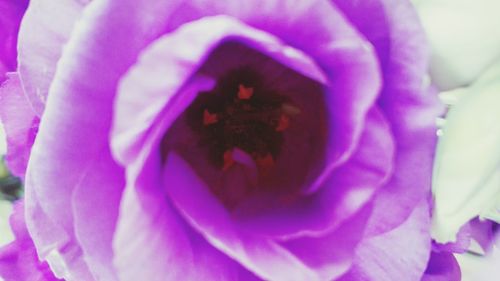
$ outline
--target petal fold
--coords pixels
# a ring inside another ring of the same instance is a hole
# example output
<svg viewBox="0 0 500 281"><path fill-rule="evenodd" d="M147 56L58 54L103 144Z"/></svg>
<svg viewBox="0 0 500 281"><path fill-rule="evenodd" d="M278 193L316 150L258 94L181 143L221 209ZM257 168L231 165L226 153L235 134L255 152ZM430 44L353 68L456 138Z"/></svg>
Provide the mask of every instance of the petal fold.
<svg viewBox="0 0 500 281"><path fill-rule="evenodd" d="M61 56L63 47L68 42L75 23L80 17L85 4L90 1L65 0L57 3L49 0L31 0L23 20L19 32L18 47L18 69L25 92L27 98L36 114L39 116L43 113L50 86L55 74L57 64Z"/></svg>
<svg viewBox="0 0 500 281"><path fill-rule="evenodd" d="M209 243L235 260L260 277L267 280L321 280L316 273L283 247L271 240L248 233L242 233L236 228L228 212L214 196L184 160L173 151L168 156L164 172L164 183L167 191L174 204L182 215Z"/></svg>
<svg viewBox="0 0 500 281"><path fill-rule="evenodd" d="M442 90L449 90L454 88L468 85L478 78L500 55L500 30L496 27L500 25L500 20L496 13L500 8L500 2L493 0L482 0L476 1L464 0L456 1L444 0L434 1L422 0L416 2L416 7L428 37L432 52L430 71L433 81Z"/></svg>
<svg viewBox="0 0 500 281"><path fill-rule="evenodd" d="M158 281L171 280L215 280L228 281L235 280L240 266L206 242L199 234L193 232L190 228L172 207L163 189L159 188L158 182L162 181L153 171L141 177L132 177L128 184L121 202L120 214L113 244L115 254L114 263L118 273L119 280L127 281L144 280Z"/></svg>
<svg viewBox="0 0 500 281"><path fill-rule="evenodd" d="M383 86L378 104L391 125L391 130L396 143L396 153L393 177L377 195L375 200L374 211L377 215L371 216L376 220L371 220L368 230L369 235L376 235L392 229L405 221L418 203L427 196L430 184L429 180L432 172L432 163L435 149L436 133L435 119L444 111L438 100L436 91L429 87L427 76L429 51L425 35L413 5L409 1L389 0L378 0L364 1L362 5L356 1L342 0L334 0L334 2L374 47L383 73Z"/></svg>
<svg viewBox="0 0 500 281"><path fill-rule="evenodd" d="M15 240L9 244L0 248L0 279L7 281L22 281L26 280L49 281L54 281L58 280L51 271L46 262L39 261L36 249L26 227L24 216L24 205L22 201L20 201L16 203L15 202L14 211L10 218L10 223L15 236Z"/></svg>
<svg viewBox="0 0 500 281"><path fill-rule="evenodd" d="M457 281L461 280L461 274L460 267L457 261L452 253L444 252L432 252L431 256L424 274L421 281Z"/></svg>
<svg viewBox="0 0 500 281"><path fill-rule="evenodd" d="M39 118L32 109L28 101L25 96L17 73L10 73L7 80L0 89L0 119L4 127L7 140L7 148L6 161L11 172L19 177L24 178L30 153L38 128L39 122Z"/></svg>
<svg viewBox="0 0 500 281"><path fill-rule="evenodd" d="M349 272L339 280L346 281L365 281L400 280L419 281L424 272L431 250L431 241L428 230L430 224L429 213L429 208L427 202L423 200L405 222L398 227L390 231L377 236L367 238L360 243L357 248L353 266ZM408 250L408 245L412 245L410 250Z"/></svg>
<svg viewBox="0 0 500 281"><path fill-rule="evenodd" d="M495 219L500 223L500 144L500 128L497 123L500 118L500 97L498 93L500 89L500 82L497 78L500 74L500 63L485 73L483 78L479 80L469 88L467 93L450 109L446 117L446 123L438 145L433 184L433 192L435 200L435 207L433 217L433 237L440 242L454 241L457 232L461 226L471 219L477 216Z"/></svg>

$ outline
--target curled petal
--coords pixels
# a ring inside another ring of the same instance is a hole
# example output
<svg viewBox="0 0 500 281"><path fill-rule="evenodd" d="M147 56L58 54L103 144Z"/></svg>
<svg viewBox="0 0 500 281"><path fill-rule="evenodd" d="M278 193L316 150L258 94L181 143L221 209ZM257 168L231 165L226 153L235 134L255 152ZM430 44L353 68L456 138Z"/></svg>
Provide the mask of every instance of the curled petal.
<svg viewBox="0 0 500 281"><path fill-rule="evenodd" d="M480 216L499 220L500 196L500 136L500 130L497 122L500 118L500 97L498 93L500 86L498 79L500 72L500 64L488 71L484 77L470 87L468 91L456 105L452 106L447 116L443 133L438 146L433 183L433 192L435 200L435 207L433 217L433 237L440 242L446 242L455 240L455 236L460 227L475 216Z"/></svg>
<svg viewBox="0 0 500 281"><path fill-rule="evenodd" d="M369 205L360 210L347 221L333 231L322 236L316 237L304 237L280 243L283 245L307 264L316 270L320 275L322 280L334 280L348 271L352 265L354 254L354 249L362 238L365 226L371 210L371 206Z"/></svg>
<svg viewBox="0 0 500 281"><path fill-rule="evenodd" d="M391 125L391 130L396 142L396 155L392 179L387 184L376 196L374 208L376 215L372 216L368 230L369 235L379 234L398 226L408 217L418 203L428 194L430 183L432 169L432 161L434 156L436 133L435 118L443 112L443 107L439 102L435 91L429 88L425 80L428 67L428 57L427 42L418 17L409 1L389 0L364 1L362 10L357 1L341 0L333 0L337 5L362 33L374 46L384 75L383 86L379 102L380 107Z"/></svg>
<svg viewBox="0 0 500 281"><path fill-rule="evenodd" d="M461 274L460 267L457 261L452 253L446 252L432 252L432 253L423 277L422 277L421 281L457 281L461 280Z"/></svg>
<svg viewBox="0 0 500 281"><path fill-rule="evenodd" d="M430 70L433 81L442 90L448 90L469 84L479 77L500 55L500 30L496 27L500 26L500 20L496 11L500 10L500 2L493 0L482 0L476 1L462 0L458 1L442 0L436 1L420 0L415 3L424 27L427 34L432 51Z"/></svg>
<svg viewBox="0 0 500 281"><path fill-rule="evenodd" d="M17 38L20 21L28 4L27 0L8 1L2 0L0 3L0 14L2 15L0 18L0 83L4 82L4 74L8 71L14 71L17 65L16 61L17 55L16 48Z"/></svg>
<svg viewBox="0 0 500 281"><path fill-rule="evenodd" d="M93 275L89 272L83 257L83 253L75 234L72 198L76 187L81 183L97 178L96 182L104 182L108 179L115 179L116 174L87 175L108 146L108 136L111 124L112 107L116 84L121 71L125 71L126 61L121 61L125 66L112 67L106 48L102 48L100 32L95 30L101 27L100 17L106 7L102 1L94 1L86 7L86 11L68 44L58 66L58 70L53 79L39 132L33 147L27 174L26 189L31 195L27 197L27 223L42 258L48 259L50 264L60 268L59 276L63 276L69 280L93 280ZM113 160L105 163L115 167L107 167L114 171L118 170ZM77 270L72 270L73 265L78 266ZM90 52L97 56L86 56ZM116 192L122 191L117 187Z"/></svg>
<svg viewBox="0 0 500 281"><path fill-rule="evenodd" d="M84 255L86 263L96 280L104 280L109 281L118 280L112 263L113 255L112 243L118 217L121 196L125 185L123 169L115 164L108 149L103 149L99 156L91 166L81 175L81 179L73 192L72 203L74 218L75 235Z"/></svg>
<svg viewBox="0 0 500 281"><path fill-rule="evenodd" d="M380 235L371 237L364 240L359 244L357 248L353 266L349 272L339 280L348 281L411 280L419 280L423 274L429 258L431 247L431 240L428 232L429 222L429 208L426 200L423 200L405 222L396 228ZM408 249L408 245L412 245L410 252Z"/></svg>
<svg viewBox="0 0 500 281"><path fill-rule="evenodd" d="M70 37L75 22L80 18L82 10L88 1L66 0L56 3L49 0L31 0L25 15L20 29L18 42L19 50L18 58L19 72L26 96L32 107L38 116L42 114L44 109L50 85L54 77L57 63L61 57L63 45L67 43Z"/></svg>
<svg viewBox="0 0 500 281"><path fill-rule="evenodd" d="M300 200L295 204L287 206L277 206L270 211L254 217L241 220L239 224L244 228L270 236L288 239L305 235L317 236L331 231L361 209L386 182L392 171L393 165L394 141L391 137L387 121L378 109L373 109L369 113L365 122L365 127L358 146L349 161L334 171L326 181L319 191Z"/></svg>
<svg viewBox="0 0 500 281"><path fill-rule="evenodd" d="M235 280L241 266L237 264L214 248L202 237L190 228L172 207L164 191L157 186L161 179L153 171L138 177L130 176L135 180L129 180L121 204L120 214L113 244L115 253L114 262L119 279L124 281L147 280L155 281L172 280L217 280L226 281ZM242 274L246 271L242 270Z"/></svg>
<svg viewBox="0 0 500 281"><path fill-rule="evenodd" d="M316 80L325 81L323 74L309 58L296 50L285 45L274 37L246 26L233 18L225 16L206 17L196 22L187 24L173 34L166 35L158 40L148 49L144 53L139 64L128 73L121 82L113 133L112 143L116 156L122 163L127 164L136 157L142 146L149 129L154 125L161 113L167 112L169 121L163 129L168 130L170 126L195 97L183 97L178 94L183 87L189 84L198 84L201 89L210 89L214 82L208 77L195 77L196 83L190 81L212 50L225 40L239 41L270 56L295 70L299 71ZM139 98L136 93L139 91L144 92L143 97ZM130 120L129 116L133 112L137 117ZM173 107L174 101L178 105ZM165 110L166 105L169 110Z"/></svg>
<svg viewBox="0 0 500 281"><path fill-rule="evenodd" d="M23 178L26 170L31 148L33 144L37 130L38 130L39 118L32 109L28 101L23 93L22 87L17 74L11 73L8 80L0 89L0 118L4 127L7 139L7 151L6 160L10 170L16 175Z"/></svg>
<svg viewBox="0 0 500 281"><path fill-rule="evenodd" d="M36 249L26 227L24 216L24 205L22 201L20 201L15 204L13 213L10 218L10 223L15 236L15 241L1 248L0 249L0 278L4 278L7 281L31 280L46 281L54 281L59 280L53 274L46 263L39 261Z"/></svg>
<svg viewBox="0 0 500 281"><path fill-rule="evenodd" d="M42 208L38 200L37 196L29 177L26 180L25 194L26 224L30 235L37 250L39 259L47 261L55 276L70 281L94 281L94 280L83 258L81 249L60 225L56 224L45 212Z"/></svg>
<svg viewBox="0 0 500 281"><path fill-rule="evenodd" d="M203 88L211 85L209 81L201 82L205 77L193 76L200 63L220 41L228 39L239 41L266 54L285 65L319 81L324 81L320 71L300 52L284 45L275 37L247 26L228 16L208 17L185 25L173 33L159 39L144 52L139 63L125 76L120 85L120 92L117 98L117 107L112 139L114 156L127 166L142 154L158 150L159 140L194 97L195 89L187 90L188 95L180 93L195 84ZM334 189L342 180L342 172L338 171L332 175L332 171L328 171L328 180L318 180L317 183L322 183L319 187L329 186L330 194L335 193L341 199L351 196L352 201L347 202L338 209L344 208L349 210L344 217L348 217L367 201L372 193L385 179L391 168L392 152L392 141L386 121L379 112L374 112L359 123L351 124L345 120L335 120L336 124L345 121L351 125L339 125L356 127L367 122L366 130L363 134L361 147L370 148L359 152L350 151L349 154L356 154L348 169L350 174L356 173L373 164L375 173L365 177L362 183L343 183L350 186L357 185L358 189L348 192L349 187L341 188L345 193L341 196ZM307 213L304 219L291 219L290 214L294 214L305 206L297 206L293 212L282 211L284 218L277 220L283 222L274 227L275 235L282 235L314 228L330 231L334 227L327 222L341 223L342 219L335 220L330 217L317 216L317 212L333 214L342 213L331 208L331 202L324 198L323 207L329 210L324 212L323 208L315 208L316 212ZM334 134L336 138L332 146L352 138L349 133ZM383 160L376 163L368 163L370 158L369 153L379 153ZM323 61L325 68L333 72L340 62L332 62L332 66ZM334 100L339 92L329 92L328 95ZM347 54L358 49L346 47ZM369 104L370 94L367 98L362 104ZM315 226L307 226L306 220L312 222ZM353 66L352 72L356 72L357 66ZM335 83L342 83L336 77ZM331 101L332 106L337 106L335 102ZM173 79L162 79L169 76ZM336 198L332 195L325 198ZM341 48L335 51L343 52ZM333 166L327 166L326 171ZM321 195L311 195L320 198ZM330 112L339 112L337 109Z"/></svg>
<svg viewBox="0 0 500 281"><path fill-rule="evenodd" d="M198 231L215 247L240 263L255 274L267 280L320 280L318 275L308 266L283 247L271 240L248 233L243 233L237 230L228 212L214 196L183 159L174 152L171 152L166 163L164 175L164 184L174 204L191 226Z"/></svg>

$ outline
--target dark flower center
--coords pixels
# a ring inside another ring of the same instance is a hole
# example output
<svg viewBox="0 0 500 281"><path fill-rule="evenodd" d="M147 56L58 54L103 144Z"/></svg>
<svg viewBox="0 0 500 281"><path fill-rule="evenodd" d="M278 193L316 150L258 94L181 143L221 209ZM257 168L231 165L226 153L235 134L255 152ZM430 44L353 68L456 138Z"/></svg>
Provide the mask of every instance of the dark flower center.
<svg viewBox="0 0 500 281"><path fill-rule="evenodd" d="M292 203L299 198L303 187L307 185L309 179L322 164L326 137L325 133L328 126L323 85L263 54L238 42L227 41L223 43L214 50L200 66L191 83L199 89L197 93L188 92L196 97L171 126L163 138L160 147L163 162L170 151L174 151L183 157L212 193L231 213L240 216L263 212L274 206ZM192 91L191 87L185 87L186 91ZM206 85L199 81L210 81Z"/></svg>
<svg viewBox="0 0 500 281"><path fill-rule="evenodd" d="M243 67L228 72L218 80L215 88L209 92L200 93L187 111L187 120L189 127L199 135L199 144L206 147L210 161L223 171L230 169L235 163L234 154L237 150L242 151L251 156L258 169L260 177L265 177L273 167L276 159L280 153L284 140L283 133L291 124L295 115L299 113L299 109L293 104L289 97L282 95L263 83L263 79L251 67Z"/></svg>

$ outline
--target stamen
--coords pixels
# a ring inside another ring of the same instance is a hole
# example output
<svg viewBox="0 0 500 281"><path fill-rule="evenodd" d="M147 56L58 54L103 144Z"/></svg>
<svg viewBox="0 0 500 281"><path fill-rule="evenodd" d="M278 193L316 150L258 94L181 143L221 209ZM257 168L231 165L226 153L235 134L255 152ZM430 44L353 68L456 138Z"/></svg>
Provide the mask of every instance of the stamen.
<svg viewBox="0 0 500 281"><path fill-rule="evenodd" d="M213 124L217 123L218 121L218 119L217 114L213 114L211 113L206 109L204 110L203 121L203 125L207 126Z"/></svg>
<svg viewBox="0 0 500 281"><path fill-rule="evenodd" d="M276 131L279 132L285 131L289 126L290 124L290 119L287 115L283 114L282 113L278 122L278 126L276 127Z"/></svg>
<svg viewBox="0 0 500 281"><path fill-rule="evenodd" d="M233 155L235 150L238 149L251 156L249 160L255 165L261 176L267 176L275 164L275 158L278 157L284 140L283 132L289 128L295 116L300 113L300 109L285 95L281 95L268 85L262 83L262 79L254 72L247 68L241 68L233 71L219 79L216 88L197 97L195 101L188 111L189 116L188 120L192 129L200 133L200 142L207 146L211 160L224 172L229 170L237 161L237 155Z"/></svg>
<svg viewBox="0 0 500 281"><path fill-rule="evenodd" d="M253 90L255 90L251 87L245 87L245 86L241 84L240 83L238 87L239 89L238 94L238 98L243 100L247 100L251 98L253 95Z"/></svg>
<svg viewBox="0 0 500 281"><path fill-rule="evenodd" d="M259 170L259 173L263 176L267 176L270 172L272 168L273 168L275 164L274 159L270 153L269 153L264 156L260 156L260 155L255 158L256 163Z"/></svg>
<svg viewBox="0 0 500 281"><path fill-rule="evenodd" d="M294 116L300 114L301 112L301 110L297 107L294 105L290 103L284 103L283 105L282 103L281 109L284 113L290 116Z"/></svg>
<svg viewBox="0 0 500 281"><path fill-rule="evenodd" d="M225 171L226 171L230 168L235 164L233 157L232 153L233 154L232 150L228 150L224 152L223 159L224 162L222 170Z"/></svg>

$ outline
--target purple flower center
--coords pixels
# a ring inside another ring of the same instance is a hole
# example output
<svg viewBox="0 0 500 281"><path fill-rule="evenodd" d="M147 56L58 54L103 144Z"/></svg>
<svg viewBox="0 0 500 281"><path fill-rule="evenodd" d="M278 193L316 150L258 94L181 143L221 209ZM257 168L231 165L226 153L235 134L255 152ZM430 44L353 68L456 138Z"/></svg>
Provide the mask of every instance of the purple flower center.
<svg viewBox="0 0 500 281"><path fill-rule="evenodd" d="M291 204L299 198L309 178L321 169L323 152L325 146L326 132L328 127L322 85L302 75L272 59L242 44L231 42L226 42L215 49L201 66L197 75L213 78L215 85L210 90L198 92L197 97L169 130L162 143L163 156L173 149L183 157L207 184L215 196L229 209L245 214L264 211L273 204Z"/></svg>
<svg viewBox="0 0 500 281"><path fill-rule="evenodd" d="M213 163L225 172L235 164L233 157L233 150L239 149L249 155L257 165L260 176L266 176L274 165L274 161L279 155L284 140L283 133L290 125L293 116L300 113L300 109L293 105L289 97L281 94L264 84L262 79L257 72L248 67L232 70L218 80L216 87L211 92L200 93L188 110L188 124L199 136L201 145L207 148L208 156Z"/></svg>

